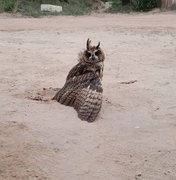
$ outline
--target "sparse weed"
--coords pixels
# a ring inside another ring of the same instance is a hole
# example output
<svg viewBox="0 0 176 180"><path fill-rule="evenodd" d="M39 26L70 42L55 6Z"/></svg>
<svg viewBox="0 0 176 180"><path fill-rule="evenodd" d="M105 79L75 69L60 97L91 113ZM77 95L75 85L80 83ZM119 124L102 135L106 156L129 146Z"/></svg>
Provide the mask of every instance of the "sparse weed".
<svg viewBox="0 0 176 180"><path fill-rule="evenodd" d="M73 16L89 14L91 12L92 8L92 4L90 0L79 0L71 1L68 3L67 1L53 0L27 0L29 1L23 0L0 0L0 12L7 12L18 13L18 12L28 16L38 17L44 15L56 15L60 14L67 15L75 15ZM41 4L45 4L60 5L63 7L63 12L59 13L43 12L40 11L40 6Z"/></svg>

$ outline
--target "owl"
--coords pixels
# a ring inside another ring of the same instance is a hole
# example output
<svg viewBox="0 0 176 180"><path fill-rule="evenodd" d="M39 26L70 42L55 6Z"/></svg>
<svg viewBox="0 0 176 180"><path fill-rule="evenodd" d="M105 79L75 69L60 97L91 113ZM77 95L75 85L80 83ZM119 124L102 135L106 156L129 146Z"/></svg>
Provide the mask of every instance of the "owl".
<svg viewBox="0 0 176 180"><path fill-rule="evenodd" d="M86 49L80 52L78 58L79 56L78 61L79 61L69 72L66 78L66 81L64 85L56 94L53 98L53 100L55 100L64 105L68 106L72 106L77 112L80 119L88 122L92 122L95 120L99 113L101 109L102 103L102 96L103 90L101 81L102 81L104 65L105 56L103 51L100 47L100 41L97 46L91 46L91 40L88 39L86 45Z"/></svg>

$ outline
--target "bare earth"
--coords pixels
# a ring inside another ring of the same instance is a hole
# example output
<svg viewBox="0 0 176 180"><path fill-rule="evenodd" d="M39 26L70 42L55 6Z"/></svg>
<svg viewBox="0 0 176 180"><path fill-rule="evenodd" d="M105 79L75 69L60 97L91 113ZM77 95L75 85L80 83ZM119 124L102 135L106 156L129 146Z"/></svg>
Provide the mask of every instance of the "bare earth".
<svg viewBox="0 0 176 180"><path fill-rule="evenodd" d="M52 17L36 19L30 18L15 18L3 15L0 16L0 136L0 180L131 180L135 179L146 180L176 180L176 174L176 14L162 14L120 15L97 15L77 17ZM106 55L105 68L103 80L104 94L103 106L99 116L94 123L89 123L79 120L74 109L50 100L55 93L55 89L63 86L67 73L77 62L77 55L84 47L88 36L95 45L99 40Z"/></svg>

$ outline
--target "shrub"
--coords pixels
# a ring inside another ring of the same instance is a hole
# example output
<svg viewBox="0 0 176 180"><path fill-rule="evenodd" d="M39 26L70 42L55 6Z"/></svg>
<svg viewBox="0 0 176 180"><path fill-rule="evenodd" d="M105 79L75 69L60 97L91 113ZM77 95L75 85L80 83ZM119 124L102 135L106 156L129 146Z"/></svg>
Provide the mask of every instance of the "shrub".
<svg viewBox="0 0 176 180"><path fill-rule="evenodd" d="M129 12L133 11L133 5L132 7L131 3L125 3L125 5L122 4L124 4L123 1L124 0L114 0L111 2L113 2L112 6L107 10L107 12L112 13L131 13ZM126 0L125 2L127 2Z"/></svg>
<svg viewBox="0 0 176 180"><path fill-rule="evenodd" d="M153 8L157 7L157 0L132 0L133 5L135 10L140 11L148 11L152 9Z"/></svg>
<svg viewBox="0 0 176 180"><path fill-rule="evenodd" d="M5 11L9 12L12 11L14 3L12 2L14 1L8 0L3 0L5 1L1 0L0 3L0 7L1 11Z"/></svg>
<svg viewBox="0 0 176 180"><path fill-rule="evenodd" d="M18 12L23 14L24 15L37 17L43 15L51 15L51 14L55 15L59 13L43 12L40 12L40 4L46 4L61 5L63 8L63 12L62 12L59 14L70 15L79 15L88 14L91 12L93 4L94 1L92 0L0 0L0 12L10 12L14 13Z"/></svg>

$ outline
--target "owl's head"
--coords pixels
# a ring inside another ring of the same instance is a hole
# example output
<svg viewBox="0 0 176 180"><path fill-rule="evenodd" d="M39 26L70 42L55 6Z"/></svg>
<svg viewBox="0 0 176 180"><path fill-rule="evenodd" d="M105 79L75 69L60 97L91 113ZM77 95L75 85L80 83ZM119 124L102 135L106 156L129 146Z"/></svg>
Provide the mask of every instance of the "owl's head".
<svg viewBox="0 0 176 180"><path fill-rule="evenodd" d="M105 58L105 57L104 53L100 47L100 43L99 41L98 45L94 46L91 46L91 41L92 40L88 39L86 45L86 49L79 55L81 55L80 57L80 61L87 63L91 63L89 64L93 63L94 65L94 63L103 62Z"/></svg>

